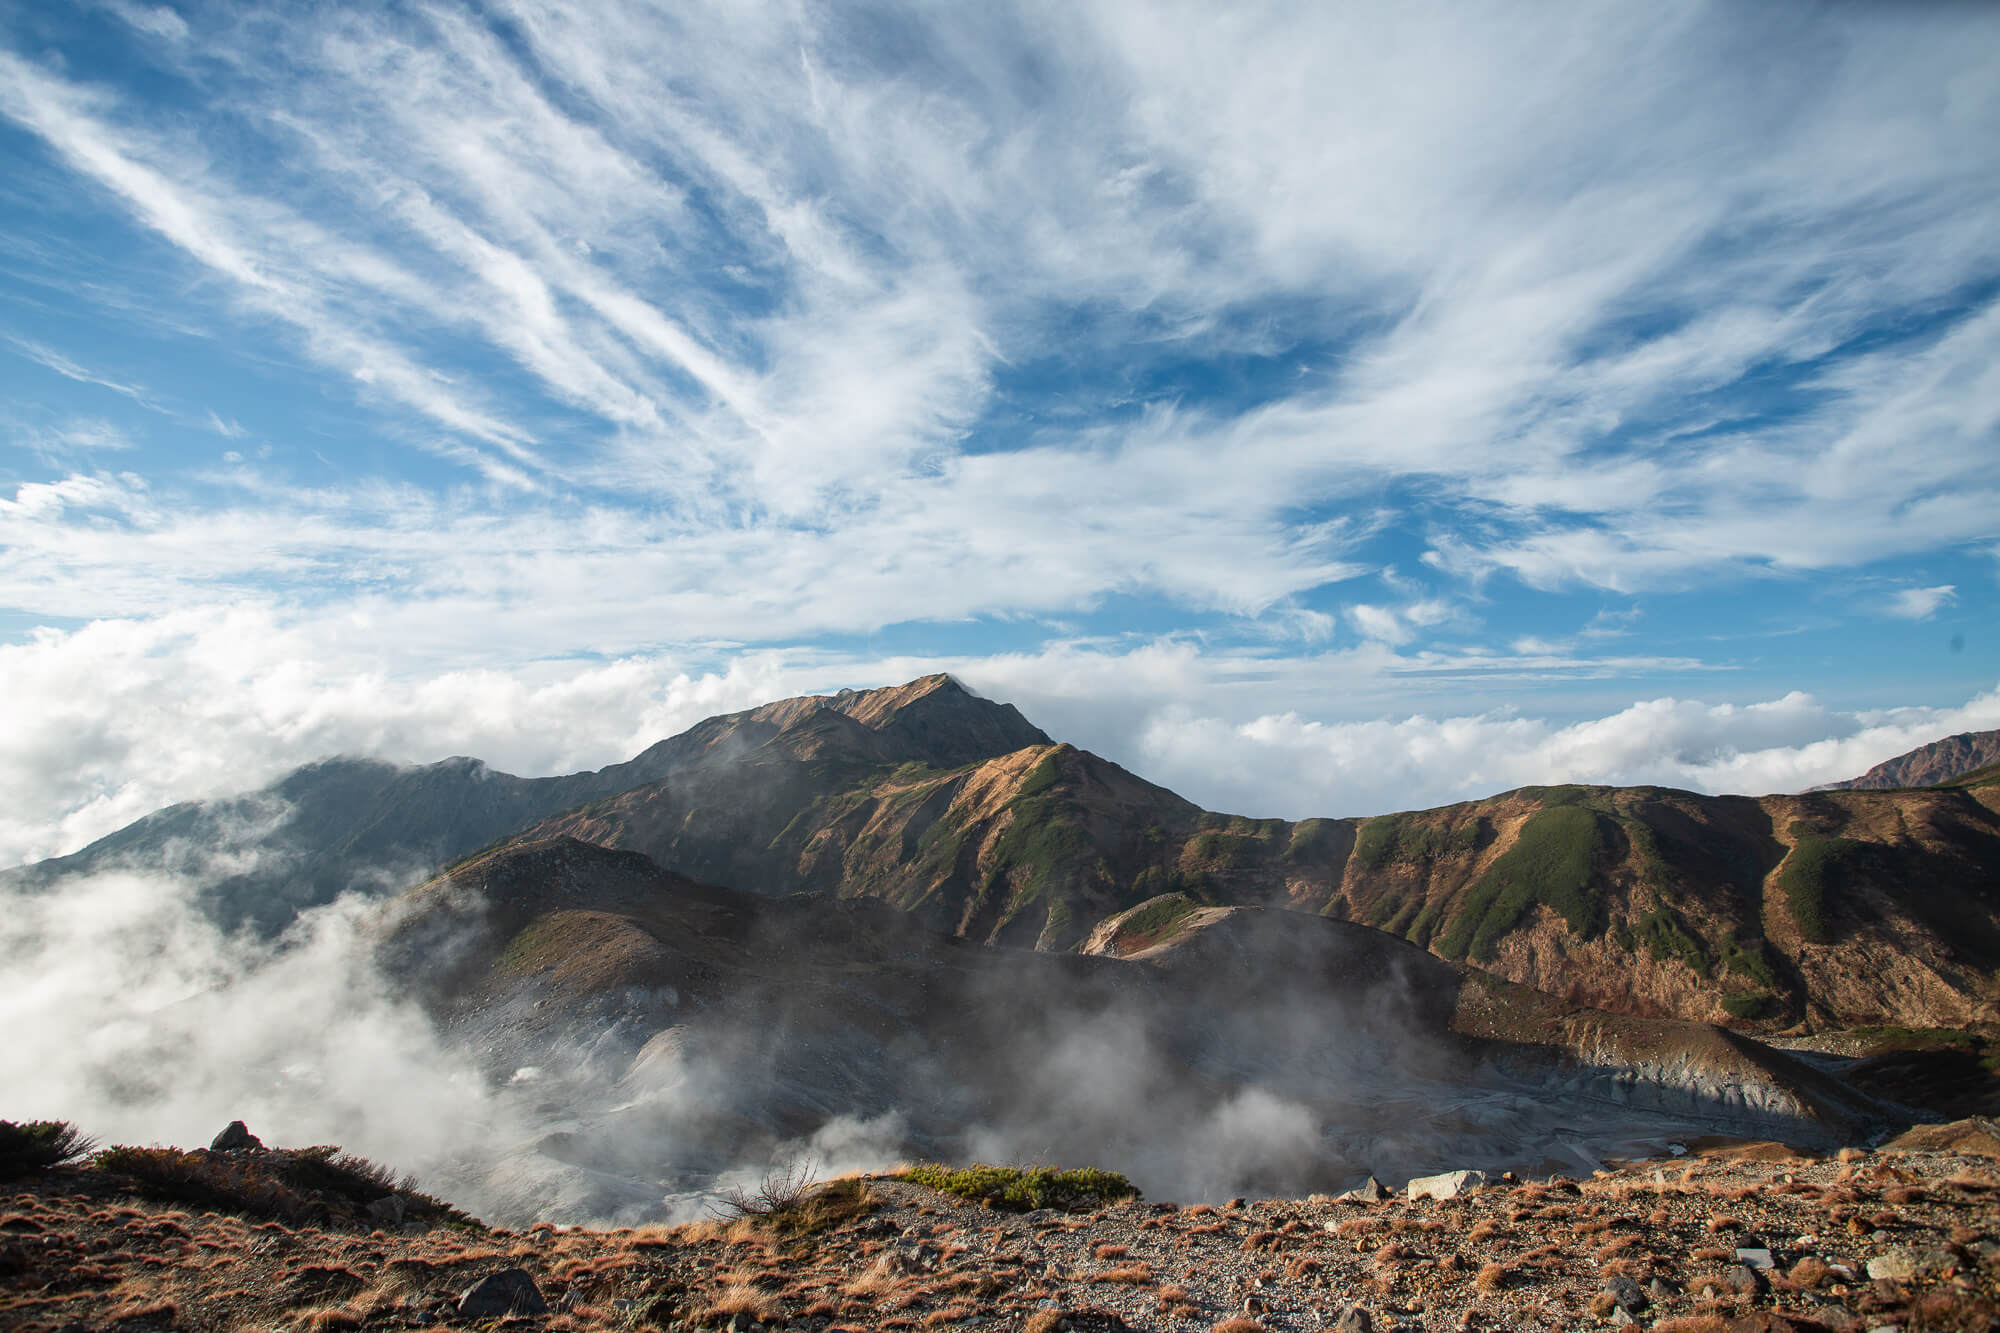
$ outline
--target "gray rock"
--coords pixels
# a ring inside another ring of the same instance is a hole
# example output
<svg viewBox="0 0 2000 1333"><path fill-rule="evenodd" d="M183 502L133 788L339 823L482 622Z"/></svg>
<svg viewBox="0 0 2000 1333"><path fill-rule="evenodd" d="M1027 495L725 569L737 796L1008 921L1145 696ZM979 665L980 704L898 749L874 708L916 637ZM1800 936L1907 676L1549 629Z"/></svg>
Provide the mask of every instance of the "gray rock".
<svg viewBox="0 0 2000 1333"><path fill-rule="evenodd" d="M524 1269L510 1268L489 1274L463 1292L455 1308L461 1318L476 1319L516 1315L537 1315L547 1313L548 1307L533 1279Z"/></svg>
<svg viewBox="0 0 2000 1333"><path fill-rule="evenodd" d="M1864 1324L1861 1318L1843 1305L1827 1304L1813 1311L1813 1317L1832 1333L1863 1333Z"/></svg>
<svg viewBox="0 0 2000 1333"><path fill-rule="evenodd" d="M1486 1185L1490 1179L1485 1172L1473 1170L1461 1170L1410 1180L1406 1187L1406 1198L1413 1201L1425 1197L1440 1200L1454 1199L1473 1189Z"/></svg>
<svg viewBox="0 0 2000 1333"><path fill-rule="evenodd" d="M1935 1248L1920 1250L1909 1247L1894 1247L1870 1259L1866 1265L1867 1275L1873 1279L1910 1280L1920 1276L1940 1271L1954 1263L1950 1251Z"/></svg>
<svg viewBox="0 0 2000 1333"><path fill-rule="evenodd" d="M1654 1301L1665 1301L1670 1299L1678 1293L1679 1289L1674 1283L1656 1275L1647 1286L1648 1293Z"/></svg>
<svg viewBox="0 0 2000 1333"><path fill-rule="evenodd" d="M1735 1257L1740 1264L1761 1271L1771 1271L1775 1266L1775 1261L1771 1251L1767 1248L1755 1247L1738 1247L1735 1252Z"/></svg>
<svg viewBox="0 0 2000 1333"><path fill-rule="evenodd" d="M1636 1325L1638 1321L1623 1305L1614 1306L1608 1321L1614 1327L1623 1327Z"/></svg>
<svg viewBox="0 0 2000 1333"><path fill-rule="evenodd" d="M209 1144L212 1151L230 1152L255 1150L263 1147L260 1139L248 1131L244 1122L238 1120L230 1122Z"/></svg>
<svg viewBox="0 0 2000 1333"><path fill-rule="evenodd" d="M409 1202L402 1196L394 1193L372 1201L366 1209L372 1218L390 1225L400 1226L405 1219Z"/></svg>
<svg viewBox="0 0 2000 1333"><path fill-rule="evenodd" d="M1341 1315L1334 1327L1336 1333L1373 1333L1374 1327L1372 1319L1368 1311L1359 1306L1350 1306Z"/></svg>
<svg viewBox="0 0 2000 1333"><path fill-rule="evenodd" d="M1619 1309L1634 1312L1644 1310L1650 1303L1647 1293L1634 1279L1622 1276L1616 1276L1606 1280L1601 1287L1602 1292L1612 1297Z"/></svg>
<svg viewBox="0 0 2000 1333"><path fill-rule="evenodd" d="M1335 1203L1360 1203L1373 1204L1383 1202L1388 1196L1388 1192L1374 1176L1370 1175L1362 1186L1344 1192L1336 1197Z"/></svg>
<svg viewBox="0 0 2000 1333"><path fill-rule="evenodd" d="M1745 1265L1739 1264L1724 1270L1722 1281L1727 1290L1740 1297L1753 1297L1765 1289L1766 1283L1761 1273Z"/></svg>

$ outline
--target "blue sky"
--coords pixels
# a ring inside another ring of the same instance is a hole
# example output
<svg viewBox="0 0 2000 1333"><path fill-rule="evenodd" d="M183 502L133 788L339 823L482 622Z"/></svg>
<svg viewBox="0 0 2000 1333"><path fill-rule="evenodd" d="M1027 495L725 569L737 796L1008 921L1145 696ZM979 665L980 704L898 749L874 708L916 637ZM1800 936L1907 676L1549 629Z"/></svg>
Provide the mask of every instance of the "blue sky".
<svg viewBox="0 0 2000 1333"><path fill-rule="evenodd" d="M14 715L0 740L0 862L66 850L164 801L247 785L336 749L418 760L471 751L522 772L609 762L712 710L946 668L1072 738L1208 804L1266 814L1366 813L1558 778L1772 791L1845 776L1923 739L2000 720L1994 617L2000 519L2000 14L1984 6L679 5L173 6L0 4L0 682Z"/></svg>

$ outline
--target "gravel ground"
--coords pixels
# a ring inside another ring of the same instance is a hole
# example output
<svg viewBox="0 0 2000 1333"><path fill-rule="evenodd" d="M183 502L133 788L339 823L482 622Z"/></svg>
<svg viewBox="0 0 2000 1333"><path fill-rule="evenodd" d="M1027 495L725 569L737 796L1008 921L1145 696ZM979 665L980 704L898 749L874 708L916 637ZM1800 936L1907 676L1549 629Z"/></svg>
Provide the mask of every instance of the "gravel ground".
<svg viewBox="0 0 2000 1333"><path fill-rule="evenodd" d="M1224 1330L1563 1329L1633 1325L1679 1333L1729 1329L2000 1330L2000 1162L1967 1152L1879 1150L1814 1159L1776 1146L1737 1144L1679 1159L1629 1164L1582 1180L1496 1181L1452 1200L1265 1200L1214 1207L1131 1201L1084 1213L991 1211L897 1179L865 1178L866 1203L858 1214L820 1233L786 1240L755 1220L636 1230L376 1231L301 1228L129 1199L90 1172L67 1168L0 1188L0 1328L26 1333L390 1329L460 1326L557 1333L702 1327L804 1331L955 1328ZM460 1303L478 1279L512 1267L527 1273L548 1310L511 1317Z"/></svg>

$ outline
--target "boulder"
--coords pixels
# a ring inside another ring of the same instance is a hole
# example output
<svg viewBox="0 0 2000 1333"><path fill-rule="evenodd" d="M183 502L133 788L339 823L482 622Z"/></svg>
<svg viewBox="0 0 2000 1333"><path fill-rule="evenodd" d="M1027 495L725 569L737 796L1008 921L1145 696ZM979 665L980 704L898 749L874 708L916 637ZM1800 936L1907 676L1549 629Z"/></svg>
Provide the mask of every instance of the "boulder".
<svg viewBox="0 0 2000 1333"><path fill-rule="evenodd" d="M1866 1272L1871 1279L1889 1279L1906 1281L1943 1270L1954 1262L1953 1254L1943 1249L1917 1249L1909 1247L1893 1247L1870 1259L1866 1265Z"/></svg>
<svg viewBox="0 0 2000 1333"><path fill-rule="evenodd" d="M1356 1203L1373 1204L1383 1202L1388 1196L1388 1192L1372 1174L1361 1186L1346 1191L1335 1197L1335 1203Z"/></svg>
<svg viewBox="0 0 2000 1333"><path fill-rule="evenodd" d="M1611 1297L1619 1309L1631 1312L1643 1311L1650 1302L1649 1296L1639 1283L1629 1277L1615 1276L1606 1280L1601 1289L1603 1293Z"/></svg>
<svg viewBox="0 0 2000 1333"><path fill-rule="evenodd" d="M520 1268L510 1268L489 1274L463 1292L457 1304L457 1313L461 1318L476 1319L522 1315L540 1315L548 1312L548 1307L530 1274Z"/></svg>
<svg viewBox="0 0 2000 1333"><path fill-rule="evenodd" d="M249 1132L243 1120L236 1120L229 1123L210 1143L211 1151L228 1152L259 1150L263 1147L260 1139Z"/></svg>
<svg viewBox="0 0 2000 1333"><path fill-rule="evenodd" d="M1344 1311L1335 1325L1335 1333L1373 1333L1373 1323L1370 1314L1361 1306L1350 1306Z"/></svg>
<svg viewBox="0 0 2000 1333"><path fill-rule="evenodd" d="M1406 1198L1412 1201L1426 1197L1439 1200L1454 1199L1471 1190L1486 1185L1490 1179L1485 1172L1474 1170L1460 1170L1412 1180L1406 1185Z"/></svg>

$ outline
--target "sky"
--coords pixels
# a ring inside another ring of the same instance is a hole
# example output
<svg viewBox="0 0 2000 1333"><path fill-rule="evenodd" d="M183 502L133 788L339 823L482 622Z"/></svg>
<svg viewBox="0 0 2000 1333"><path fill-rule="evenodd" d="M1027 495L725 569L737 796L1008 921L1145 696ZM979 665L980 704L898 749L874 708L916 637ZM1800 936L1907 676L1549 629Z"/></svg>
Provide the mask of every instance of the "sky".
<svg viewBox="0 0 2000 1333"><path fill-rule="evenodd" d="M1550 781L1653 782L1711 791L1800 790L2000 714L2000 9L1978 4L1433 5L549 3L254 5L0 2L0 865L70 851L163 803L249 788L332 752L424 761L468 753L524 775L607 764L718 710L947 670L1044 726L1215 809L1291 817L1380 813Z"/></svg>

